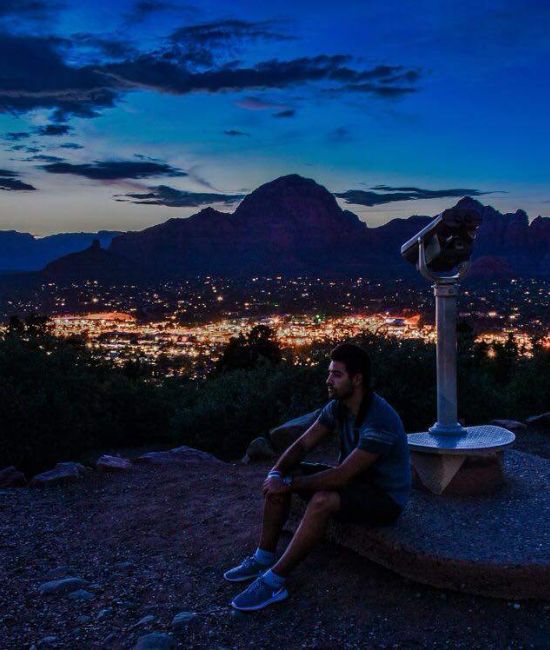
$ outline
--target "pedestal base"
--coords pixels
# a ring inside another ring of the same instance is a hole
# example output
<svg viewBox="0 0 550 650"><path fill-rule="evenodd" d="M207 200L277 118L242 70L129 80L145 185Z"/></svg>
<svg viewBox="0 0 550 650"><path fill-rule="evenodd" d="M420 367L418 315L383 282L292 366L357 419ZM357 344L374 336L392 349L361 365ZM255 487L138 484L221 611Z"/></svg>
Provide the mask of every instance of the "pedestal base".
<svg viewBox="0 0 550 650"><path fill-rule="evenodd" d="M452 496L469 496L490 494L504 482L504 475L502 465L502 452L486 456L436 455L412 452L411 459L413 474L413 487L439 495Z"/></svg>

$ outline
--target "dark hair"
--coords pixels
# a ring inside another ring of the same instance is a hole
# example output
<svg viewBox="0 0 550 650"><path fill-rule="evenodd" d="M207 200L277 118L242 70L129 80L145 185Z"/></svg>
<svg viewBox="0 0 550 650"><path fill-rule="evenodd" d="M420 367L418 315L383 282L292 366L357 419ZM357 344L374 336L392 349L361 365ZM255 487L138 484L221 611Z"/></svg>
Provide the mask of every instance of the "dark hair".
<svg viewBox="0 0 550 650"><path fill-rule="evenodd" d="M331 360L343 363L349 375L354 375L361 374L363 378L363 386L366 391L371 390L371 363L369 355L365 350L357 345L350 343L342 343L332 350L330 356Z"/></svg>
<svg viewBox="0 0 550 650"><path fill-rule="evenodd" d="M363 385L364 395L358 412L355 421L355 432L356 439L359 434L358 429L362 423L372 402L373 396L372 384L371 363L368 353L362 348L357 345L350 343L342 343L332 350L330 356L331 360L343 363L349 376L354 375L361 374L363 378ZM344 409L342 404L338 404L338 419L344 418Z"/></svg>

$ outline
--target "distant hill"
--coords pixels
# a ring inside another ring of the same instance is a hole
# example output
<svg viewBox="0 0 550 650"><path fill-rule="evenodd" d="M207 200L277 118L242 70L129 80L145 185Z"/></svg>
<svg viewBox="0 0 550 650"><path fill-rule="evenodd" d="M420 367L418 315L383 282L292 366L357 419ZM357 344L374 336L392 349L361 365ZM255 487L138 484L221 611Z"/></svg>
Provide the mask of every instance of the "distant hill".
<svg viewBox="0 0 550 650"><path fill-rule="evenodd" d="M114 236L122 234L118 231L100 231L96 233L65 233L53 235L42 238L37 238L30 234L11 231L0 231L0 272L11 271L30 271L43 269L48 263L64 255L83 250L90 246L94 238L98 239L103 247L108 247Z"/></svg>
<svg viewBox="0 0 550 650"><path fill-rule="evenodd" d="M105 233L104 241L110 240L107 250L100 249L101 239L90 249L68 255L47 266L40 275L62 282L82 279L123 280L133 279L163 280L205 275L234 277L256 275L316 275L324 277L366 276L382 279L401 277L419 279L415 269L400 257L400 246L433 218L427 215L395 219L380 227L370 228L353 213L342 209L328 190L314 181L297 175L288 175L264 184L245 197L233 214L207 208L188 218L175 218L141 231L119 234L111 239L113 233ZM482 279L518 275L524 277L550 277L550 218L537 217L530 225L525 211L503 214L466 196L458 203L472 206L481 212L483 219L475 246L471 279Z"/></svg>

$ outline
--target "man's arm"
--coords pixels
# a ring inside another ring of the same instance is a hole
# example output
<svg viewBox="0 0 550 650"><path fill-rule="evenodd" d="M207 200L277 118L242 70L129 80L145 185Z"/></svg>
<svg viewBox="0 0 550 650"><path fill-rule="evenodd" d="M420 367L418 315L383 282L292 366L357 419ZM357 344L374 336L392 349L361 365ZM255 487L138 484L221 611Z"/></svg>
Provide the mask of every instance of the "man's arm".
<svg viewBox="0 0 550 650"><path fill-rule="evenodd" d="M317 420L283 453L271 471L278 471L282 475L286 475L293 468L314 448L318 445L320 441L326 437L331 433L331 429L321 423Z"/></svg>
<svg viewBox="0 0 550 650"><path fill-rule="evenodd" d="M288 489L293 492L327 490L341 488L350 482L355 476L369 467L377 460L379 454L356 448L349 455L339 466L307 476L302 476L294 477Z"/></svg>

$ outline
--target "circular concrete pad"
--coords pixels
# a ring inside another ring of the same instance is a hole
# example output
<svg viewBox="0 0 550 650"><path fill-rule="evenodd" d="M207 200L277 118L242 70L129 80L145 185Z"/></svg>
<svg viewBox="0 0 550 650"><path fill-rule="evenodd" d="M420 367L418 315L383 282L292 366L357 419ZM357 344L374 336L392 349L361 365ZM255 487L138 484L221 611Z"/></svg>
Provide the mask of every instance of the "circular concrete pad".
<svg viewBox="0 0 550 650"><path fill-rule="evenodd" d="M438 587L505 599L523 599L527 598L550 599L550 459L514 451L504 451L504 483L493 495L481 497L438 496L414 490L406 509L394 526L372 528L330 520L326 539L340 544L410 579ZM298 496L294 500L287 528L294 532L307 505Z"/></svg>

